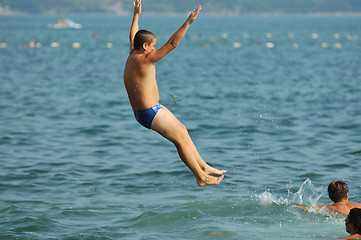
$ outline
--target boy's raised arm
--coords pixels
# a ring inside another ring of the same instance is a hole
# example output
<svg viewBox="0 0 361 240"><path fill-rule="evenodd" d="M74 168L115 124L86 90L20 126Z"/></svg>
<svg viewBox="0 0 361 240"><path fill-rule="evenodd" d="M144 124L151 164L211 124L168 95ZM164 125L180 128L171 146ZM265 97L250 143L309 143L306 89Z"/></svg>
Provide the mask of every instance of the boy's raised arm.
<svg viewBox="0 0 361 240"><path fill-rule="evenodd" d="M157 62L178 46L188 29L190 25L194 22L198 15L201 9L201 6L199 6L194 10L192 12L184 23L169 39L166 44L165 44L160 48L159 49L148 54L147 58L152 62Z"/></svg>
<svg viewBox="0 0 361 240"><path fill-rule="evenodd" d="M133 20L132 23L129 36L130 42L130 50L132 51L134 48L134 39L135 35L138 31L138 24L139 16L141 12L141 0L135 0L137 1L133 2L134 10Z"/></svg>

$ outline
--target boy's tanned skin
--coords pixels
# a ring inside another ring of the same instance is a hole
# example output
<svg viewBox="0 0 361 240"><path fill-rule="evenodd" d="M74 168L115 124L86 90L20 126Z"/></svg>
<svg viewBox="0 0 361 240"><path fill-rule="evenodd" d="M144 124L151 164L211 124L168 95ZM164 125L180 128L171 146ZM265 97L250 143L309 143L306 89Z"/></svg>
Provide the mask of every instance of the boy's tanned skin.
<svg viewBox="0 0 361 240"><path fill-rule="evenodd" d="M135 36L138 31L138 21L141 10L141 0L137 0L133 3L134 9L133 21L130 31L130 54L127 60L124 72L124 81L125 85L131 105L134 111L142 111L151 108L157 104L159 100L158 85L157 87L155 64L178 46L188 28L194 21L201 10L200 6L191 13L185 22L170 38L161 48L155 50L156 40L155 36L150 42L144 42L140 49L134 49L134 40ZM164 106L160 105L161 106L151 123L150 128L172 142L176 147L180 157L185 164L190 168L196 178L197 184L202 187L208 185L215 185L220 183L224 176L225 170L219 170L206 164L199 154L185 126Z"/></svg>

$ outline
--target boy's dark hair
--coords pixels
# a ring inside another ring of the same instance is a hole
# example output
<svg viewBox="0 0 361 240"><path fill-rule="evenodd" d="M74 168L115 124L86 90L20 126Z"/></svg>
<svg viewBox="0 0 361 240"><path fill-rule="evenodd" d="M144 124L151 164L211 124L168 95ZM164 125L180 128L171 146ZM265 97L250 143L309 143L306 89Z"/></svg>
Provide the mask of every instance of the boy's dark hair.
<svg viewBox="0 0 361 240"><path fill-rule="evenodd" d="M151 44L152 40L157 37L155 35L155 34L149 31L145 30L139 30L136 34L134 38L134 49L137 50L138 50L142 49L143 45L143 43Z"/></svg>
<svg viewBox="0 0 361 240"><path fill-rule="evenodd" d="M355 230L357 234L361 234L361 209L359 208L355 208L351 209L349 214L348 217L349 223L351 223L354 227Z"/></svg>
<svg viewBox="0 0 361 240"><path fill-rule="evenodd" d="M334 180L334 181L329 184L328 189L329 198L335 203L347 198L347 195L349 191L347 184L343 182Z"/></svg>

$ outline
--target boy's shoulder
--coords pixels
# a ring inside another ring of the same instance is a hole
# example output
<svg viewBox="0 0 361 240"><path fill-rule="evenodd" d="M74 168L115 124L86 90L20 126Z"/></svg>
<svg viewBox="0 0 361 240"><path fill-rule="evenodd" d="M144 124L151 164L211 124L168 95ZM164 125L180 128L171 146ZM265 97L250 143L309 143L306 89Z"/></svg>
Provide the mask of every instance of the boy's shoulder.
<svg viewBox="0 0 361 240"><path fill-rule="evenodd" d="M355 234L341 238L344 239L361 239L361 235L357 234Z"/></svg>
<svg viewBox="0 0 361 240"><path fill-rule="evenodd" d="M354 208L361 208L361 203L353 202L349 201L349 205L348 203L349 207Z"/></svg>

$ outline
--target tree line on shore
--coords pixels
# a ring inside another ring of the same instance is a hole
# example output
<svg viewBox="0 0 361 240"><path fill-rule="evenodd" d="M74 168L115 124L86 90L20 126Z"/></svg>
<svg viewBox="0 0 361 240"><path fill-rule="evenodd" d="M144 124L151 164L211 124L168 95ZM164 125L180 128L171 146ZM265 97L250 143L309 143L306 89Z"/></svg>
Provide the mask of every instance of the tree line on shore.
<svg viewBox="0 0 361 240"><path fill-rule="evenodd" d="M324 13L341 12L361 12L361 0L221 0L149 0L143 0L143 4L144 12L150 14L178 14L187 12L201 4L203 8L202 12L208 14L221 15L263 14L261 13L286 14ZM56 0L0 0L0 12L8 12L28 14L53 14L76 13L87 13L108 14L127 15L132 13L132 0Z"/></svg>

